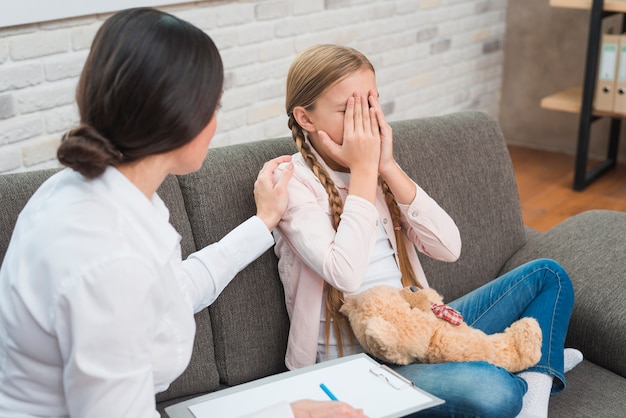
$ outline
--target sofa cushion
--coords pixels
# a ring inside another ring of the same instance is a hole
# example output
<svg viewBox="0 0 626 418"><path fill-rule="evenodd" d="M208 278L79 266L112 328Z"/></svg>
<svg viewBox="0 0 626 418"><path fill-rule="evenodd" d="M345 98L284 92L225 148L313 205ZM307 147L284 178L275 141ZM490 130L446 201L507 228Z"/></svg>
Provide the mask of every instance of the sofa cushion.
<svg viewBox="0 0 626 418"><path fill-rule="evenodd" d="M448 302L495 278L503 265L525 242L525 232L513 168L504 139L496 120L485 113L476 111L467 111L443 116L397 122L393 124L394 149L397 161L408 174L447 211L457 224L461 234L462 248L460 260L454 263L443 263L419 254L430 285L440 291Z"/></svg>
<svg viewBox="0 0 626 418"><path fill-rule="evenodd" d="M594 210L579 214L566 220L542 234L532 239L505 265L504 272L529 260L541 257L551 258L559 262L569 274L573 283L575 294L575 302L567 337L566 345L579 348L587 359L626 378L626 364L623 354L626 343L626 312L623 307L626 296L626 264L623 260L626 253L626 241L623 236L626 229L626 213L614 211Z"/></svg>
<svg viewBox="0 0 626 418"><path fill-rule="evenodd" d="M571 371L566 374L567 385L565 390L550 397L548 414L550 418L568 418L575 417L580 418L584 417L593 418L599 417L606 418L623 418L626 410L626 380L618 375L587 361L583 361Z"/></svg>
<svg viewBox="0 0 626 418"><path fill-rule="evenodd" d="M187 215L186 210L177 177L170 175L165 180L157 191L157 193L167 206L170 213L170 222L181 236L181 256L185 258L196 249L190 224Z"/></svg>
<svg viewBox="0 0 626 418"><path fill-rule="evenodd" d="M240 273L226 288L219 297L209 308L214 337L216 361L222 383L226 385L233 385L285 370L284 359L289 322L284 302L284 294L277 272L277 261L273 251L269 250ZM274 157L295 152L295 146L290 139L283 138L223 147L210 150L201 171L179 178L197 248L201 248L220 239L239 224L255 214L256 210L253 194L254 182L263 164Z"/></svg>

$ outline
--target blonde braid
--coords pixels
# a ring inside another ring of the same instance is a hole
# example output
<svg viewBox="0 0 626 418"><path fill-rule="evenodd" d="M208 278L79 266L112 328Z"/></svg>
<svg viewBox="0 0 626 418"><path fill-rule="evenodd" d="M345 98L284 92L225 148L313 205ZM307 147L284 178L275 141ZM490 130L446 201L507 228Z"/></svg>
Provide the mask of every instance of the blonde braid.
<svg viewBox="0 0 626 418"><path fill-rule="evenodd" d="M414 285L422 289L421 285L418 281L410 262L403 234L401 228L401 213L394 195L388 185L380 175L378 181L384 194L385 200L391 215L397 245L397 249L399 261L399 266L401 273L401 279L402 283L405 287Z"/></svg>
<svg viewBox="0 0 626 418"><path fill-rule="evenodd" d="M307 143L302 129L297 122L292 114L290 114L288 124L297 148L305 160L308 165L324 187L329 197L329 204L331 208L333 228L337 231L343 210L343 202L335 185L329 174L319 162L316 157L311 151L309 144ZM326 299L325 304L326 310L325 333L325 343L327 348L329 346L330 326L332 322L337 342L339 356L343 356L342 337L342 329L351 330L346 317L338 312L343 303L343 292L335 288L325 281L324 285L326 292ZM350 333L350 339L352 345L354 342L354 338Z"/></svg>
<svg viewBox="0 0 626 418"><path fill-rule="evenodd" d="M329 174L319 162L316 157L311 151L309 144L306 141L302 129L295 120L292 114L289 118L289 127L292 131L292 135L298 150L321 183L329 196L329 203L332 210L333 222L333 226L336 230L339 224L341 215L343 212L343 202L335 185Z"/></svg>

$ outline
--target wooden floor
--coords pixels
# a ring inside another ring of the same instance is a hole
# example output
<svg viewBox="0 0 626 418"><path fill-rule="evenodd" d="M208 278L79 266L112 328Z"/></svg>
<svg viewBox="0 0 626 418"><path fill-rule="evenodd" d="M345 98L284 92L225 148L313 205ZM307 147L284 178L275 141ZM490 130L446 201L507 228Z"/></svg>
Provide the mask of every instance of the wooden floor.
<svg viewBox="0 0 626 418"><path fill-rule="evenodd" d="M574 156L513 146L509 146L518 186L521 202L524 221L527 226L543 232L569 217L586 210L595 209L606 209L626 212L626 164L620 164L613 170L606 173L582 191L578 192L572 189L573 178Z"/></svg>

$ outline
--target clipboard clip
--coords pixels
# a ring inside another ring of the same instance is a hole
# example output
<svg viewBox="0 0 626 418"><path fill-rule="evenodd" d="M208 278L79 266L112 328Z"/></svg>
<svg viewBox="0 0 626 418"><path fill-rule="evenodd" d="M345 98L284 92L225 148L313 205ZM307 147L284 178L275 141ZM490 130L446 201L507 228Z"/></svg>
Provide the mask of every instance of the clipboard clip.
<svg viewBox="0 0 626 418"><path fill-rule="evenodd" d="M413 382L403 376L385 364L381 364L370 369L370 372L376 376L384 380L391 386L395 389L401 390L402 389L413 386Z"/></svg>

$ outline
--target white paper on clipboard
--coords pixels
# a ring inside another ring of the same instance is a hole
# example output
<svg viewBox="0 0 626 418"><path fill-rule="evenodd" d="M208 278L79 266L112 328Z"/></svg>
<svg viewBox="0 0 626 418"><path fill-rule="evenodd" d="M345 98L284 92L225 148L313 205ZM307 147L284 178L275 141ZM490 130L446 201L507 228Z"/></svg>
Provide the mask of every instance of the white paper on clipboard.
<svg viewBox="0 0 626 418"><path fill-rule="evenodd" d="M357 354L295 371L280 374L207 395L188 405L188 410L196 418L218 417L223 418L237 418L276 404L280 402L291 402L302 399L329 400L328 396L319 385L324 384L338 399L363 410L369 418L390 418L399 417L443 403L443 401L413 386L412 383L385 366L379 364L364 354ZM173 417L185 415L169 415Z"/></svg>

